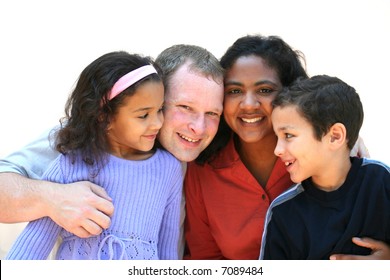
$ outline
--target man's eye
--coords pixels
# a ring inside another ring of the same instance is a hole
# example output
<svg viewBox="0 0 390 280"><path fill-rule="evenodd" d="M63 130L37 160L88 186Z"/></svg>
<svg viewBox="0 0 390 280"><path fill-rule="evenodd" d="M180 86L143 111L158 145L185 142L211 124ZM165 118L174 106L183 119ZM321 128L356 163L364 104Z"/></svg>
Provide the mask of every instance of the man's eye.
<svg viewBox="0 0 390 280"><path fill-rule="evenodd" d="M179 107L184 108L182 109L190 110L190 107L186 105L179 105Z"/></svg>
<svg viewBox="0 0 390 280"><path fill-rule="evenodd" d="M206 114L213 117L220 117L220 114L213 112L207 112Z"/></svg>

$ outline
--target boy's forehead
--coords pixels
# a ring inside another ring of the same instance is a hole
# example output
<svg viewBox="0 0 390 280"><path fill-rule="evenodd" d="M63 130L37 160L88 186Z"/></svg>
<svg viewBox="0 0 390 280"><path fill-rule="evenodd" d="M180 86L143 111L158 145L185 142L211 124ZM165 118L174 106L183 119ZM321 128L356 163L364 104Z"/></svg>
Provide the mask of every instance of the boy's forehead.
<svg viewBox="0 0 390 280"><path fill-rule="evenodd" d="M278 106L273 109L272 115L272 119L273 125L275 130L283 130L290 129L297 126L297 124L307 123L307 120L300 114L297 106L295 105L288 105L284 106Z"/></svg>

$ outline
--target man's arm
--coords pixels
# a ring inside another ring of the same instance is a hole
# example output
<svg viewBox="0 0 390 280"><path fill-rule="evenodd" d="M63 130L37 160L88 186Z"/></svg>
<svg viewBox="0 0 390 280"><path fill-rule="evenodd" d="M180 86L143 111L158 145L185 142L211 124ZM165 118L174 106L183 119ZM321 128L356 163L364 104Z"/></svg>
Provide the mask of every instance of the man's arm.
<svg viewBox="0 0 390 280"><path fill-rule="evenodd" d="M370 156L369 152L364 142L362 137L360 136L359 136L353 148L350 153L351 156L364 157L369 158Z"/></svg>
<svg viewBox="0 0 390 280"><path fill-rule="evenodd" d="M77 182L70 184L60 184L39 180L40 177L46 169L57 156L57 152L50 148L49 137L48 139L49 131L19 151L13 153L0 161L0 222L7 223L25 222L46 216L48 216L65 229L81 237L87 237L91 235L99 234L103 228L109 227L110 223L110 217L113 212L113 205L111 200L103 188L89 182Z"/></svg>
<svg viewBox="0 0 390 280"><path fill-rule="evenodd" d="M110 217L113 212L113 206L110 199L103 188L86 181L69 184L60 184L27 178L15 173L0 173L0 222L7 223L11 223L31 221L46 216L48 216L60 226L80 237L86 237L99 234L104 228L108 228L110 224Z"/></svg>

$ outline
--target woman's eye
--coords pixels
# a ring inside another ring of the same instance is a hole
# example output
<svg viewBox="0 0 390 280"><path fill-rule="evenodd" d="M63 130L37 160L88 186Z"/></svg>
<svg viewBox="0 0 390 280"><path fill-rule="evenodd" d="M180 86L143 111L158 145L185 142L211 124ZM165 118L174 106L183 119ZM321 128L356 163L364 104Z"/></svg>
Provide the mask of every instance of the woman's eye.
<svg viewBox="0 0 390 280"><path fill-rule="evenodd" d="M289 139L293 137L293 135L288 133L285 134L286 139Z"/></svg>
<svg viewBox="0 0 390 280"><path fill-rule="evenodd" d="M258 92L259 94L264 95L268 95L274 92L274 91L273 89L263 88L261 89L259 89Z"/></svg>
<svg viewBox="0 0 390 280"><path fill-rule="evenodd" d="M227 91L226 90L226 94L237 94L241 93L241 90L237 89L231 89Z"/></svg>

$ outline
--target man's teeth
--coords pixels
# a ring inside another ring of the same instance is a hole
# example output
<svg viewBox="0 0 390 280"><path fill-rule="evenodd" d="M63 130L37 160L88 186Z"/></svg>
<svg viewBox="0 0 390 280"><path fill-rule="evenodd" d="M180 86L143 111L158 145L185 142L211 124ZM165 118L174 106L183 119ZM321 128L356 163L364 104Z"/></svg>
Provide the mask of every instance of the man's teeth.
<svg viewBox="0 0 390 280"><path fill-rule="evenodd" d="M201 140L196 140L185 136L180 134L179 135L180 137L190 142L194 142L193 143L200 141Z"/></svg>
<svg viewBox="0 0 390 280"><path fill-rule="evenodd" d="M241 118L241 120L247 123L254 123L259 121L262 120L262 117L257 117L259 118L250 118L252 119L245 118Z"/></svg>
<svg viewBox="0 0 390 280"><path fill-rule="evenodd" d="M285 166L288 166L292 164L294 162L291 161L289 162L285 162Z"/></svg>

